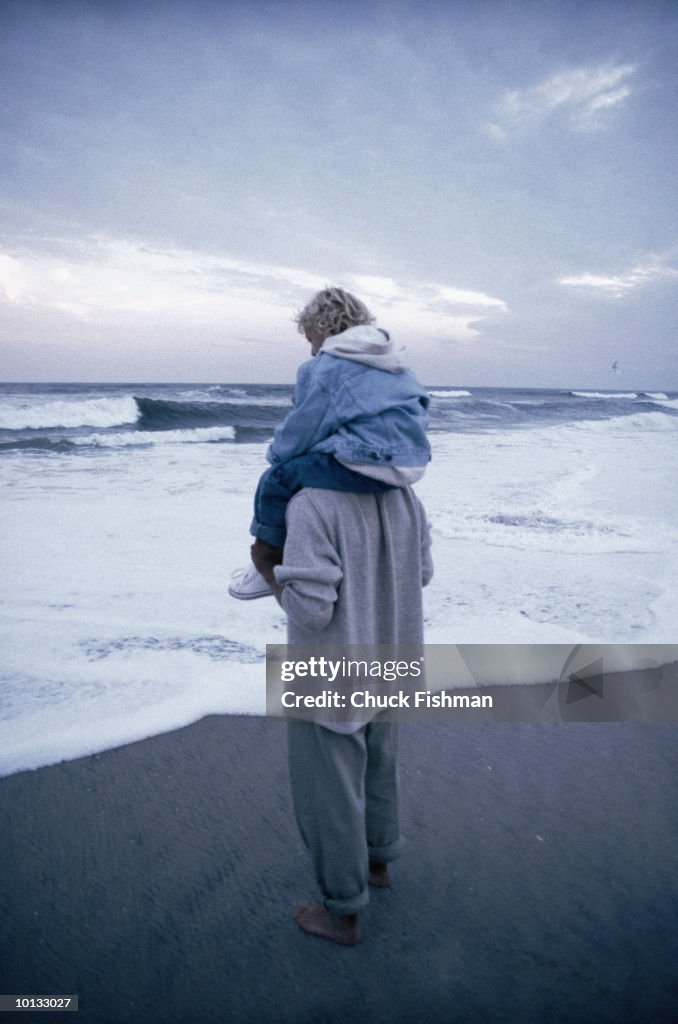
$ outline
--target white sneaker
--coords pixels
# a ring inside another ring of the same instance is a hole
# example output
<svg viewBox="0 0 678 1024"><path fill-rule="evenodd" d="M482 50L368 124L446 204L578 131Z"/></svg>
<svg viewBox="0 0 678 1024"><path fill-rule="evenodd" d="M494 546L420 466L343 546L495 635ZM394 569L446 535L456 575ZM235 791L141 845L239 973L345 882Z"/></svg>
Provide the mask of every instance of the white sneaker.
<svg viewBox="0 0 678 1024"><path fill-rule="evenodd" d="M228 592L232 597L242 600L248 600L260 598L272 595L272 591L269 585L252 563L246 568L235 570L231 576L231 582L228 588Z"/></svg>

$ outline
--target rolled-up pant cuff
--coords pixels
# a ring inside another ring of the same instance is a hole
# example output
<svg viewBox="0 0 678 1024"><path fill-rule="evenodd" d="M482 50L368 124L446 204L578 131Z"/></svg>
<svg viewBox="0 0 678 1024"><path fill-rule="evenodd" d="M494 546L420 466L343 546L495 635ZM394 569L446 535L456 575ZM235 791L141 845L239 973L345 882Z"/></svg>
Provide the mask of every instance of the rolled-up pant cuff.
<svg viewBox="0 0 678 1024"><path fill-rule="evenodd" d="M260 523L253 517L250 527L250 534L258 539L263 541L275 547L283 547L286 539L286 530Z"/></svg>
<svg viewBox="0 0 678 1024"><path fill-rule="evenodd" d="M366 887L363 891L354 897L343 899L334 899L327 897L323 900L323 905L327 911L333 914L341 916L346 916L356 913L367 905L369 901L369 892Z"/></svg>
<svg viewBox="0 0 678 1024"><path fill-rule="evenodd" d="M389 863L398 859L401 855L405 840L401 837L393 843L383 846L368 846L368 852L369 860L381 863Z"/></svg>

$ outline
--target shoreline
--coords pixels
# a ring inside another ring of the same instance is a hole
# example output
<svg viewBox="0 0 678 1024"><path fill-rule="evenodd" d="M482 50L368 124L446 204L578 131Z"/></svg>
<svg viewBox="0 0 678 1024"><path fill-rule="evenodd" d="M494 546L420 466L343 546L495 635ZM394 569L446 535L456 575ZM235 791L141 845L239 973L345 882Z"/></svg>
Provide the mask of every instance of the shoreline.
<svg viewBox="0 0 678 1024"><path fill-rule="evenodd" d="M385 712L392 720L423 722L507 723L612 722L678 722L678 660L664 661L678 653L678 645L580 645L575 649L578 656L559 680L556 674L573 645L430 645L426 645L428 679L432 686L428 702L415 706L411 680L403 691L410 703ZM156 730L151 732L129 717L114 729L107 723L108 738L83 743L82 716L72 715L67 728L47 716L40 722L40 755L36 754L36 734L26 735L25 725L18 745L15 719L13 735L8 736L10 719L0 725L0 781L20 772L31 771L98 754L185 728L210 715L231 714L235 717L260 717L261 713L280 718L287 713L281 702L282 690L272 674L256 703L262 706L260 713L238 713L218 707L219 701L192 716L173 711L168 720L167 708L159 705L154 713ZM294 712L303 718L345 720L346 712L327 712L314 710ZM439 706L434 695L446 691L458 696L459 706ZM510 666L509 678L521 674L532 682L497 684L502 677L502 666ZM307 693L304 679L296 681L294 693ZM260 672L261 664L241 666L241 675L253 668ZM250 672L250 688L255 690L254 674ZM660 661L647 657L656 649ZM276 645L281 652L286 645Z"/></svg>
<svg viewBox="0 0 678 1024"><path fill-rule="evenodd" d="M187 727L109 751L0 779L0 812L4 824L0 860L0 959L3 993L78 994L80 1020L92 1024L250 1022L278 1024L369 1019L374 1022L463 1021L618 1024L618 1020L670 1024L676 1006L672 852L678 835L675 784L678 756L673 725L628 723L550 724L403 724L401 734L403 829L408 841L389 890L375 892L363 916L363 942L347 950L300 933L290 918L296 901L318 897L309 863L294 825L287 783L285 730L278 723L249 716L211 716ZM30 1012L21 1019L44 1020Z"/></svg>

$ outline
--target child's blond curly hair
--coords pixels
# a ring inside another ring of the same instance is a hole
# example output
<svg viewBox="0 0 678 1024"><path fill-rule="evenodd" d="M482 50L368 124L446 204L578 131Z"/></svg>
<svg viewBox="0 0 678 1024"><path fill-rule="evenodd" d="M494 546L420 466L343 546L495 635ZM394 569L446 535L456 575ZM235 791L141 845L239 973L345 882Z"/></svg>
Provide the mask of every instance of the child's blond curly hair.
<svg viewBox="0 0 678 1024"><path fill-rule="evenodd" d="M304 334L309 330L316 330L323 333L325 337L336 335L354 326L374 323L375 319L364 304L352 294L338 287L331 287L318 292L295 318L299 332Z"/></svg>

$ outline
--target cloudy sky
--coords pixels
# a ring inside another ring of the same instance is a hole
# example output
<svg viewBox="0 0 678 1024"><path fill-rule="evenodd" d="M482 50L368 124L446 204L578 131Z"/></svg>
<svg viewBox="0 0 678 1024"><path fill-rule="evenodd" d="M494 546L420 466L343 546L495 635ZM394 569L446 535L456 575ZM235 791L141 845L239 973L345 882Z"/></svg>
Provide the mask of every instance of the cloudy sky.
<svg viewBox="0 0 678 1024"><path fill-rule="evenodd" d="M305 350L291 317L320 286L342 284L366 300L428 384L623 387L677 389L678 228L676 223L678 4L653 0L638 2L398 2L202 2L0 1L0 380L291 381Z"/></svg>

